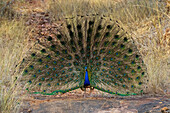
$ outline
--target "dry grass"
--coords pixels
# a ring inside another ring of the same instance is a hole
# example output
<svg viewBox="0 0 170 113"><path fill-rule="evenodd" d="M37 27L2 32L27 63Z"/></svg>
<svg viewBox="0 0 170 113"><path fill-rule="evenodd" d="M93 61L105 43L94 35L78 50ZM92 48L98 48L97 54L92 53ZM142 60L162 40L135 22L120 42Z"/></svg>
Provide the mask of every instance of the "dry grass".
<svg viewBox="0 0 170 113"><path fill-rule="evenodd" d="M122 2L118 1L108 0L55 0L46 0L46 6L43 10L50 12L51 17L55 20L68 16L72 16L72 14L79 14L83 15L90 14L100 14L111 15L114 19L119 20L125 29L133 36L136 43L142 55L143 55L144 61L147 67L148 79L149 81L146 88L145 92L151 94L165 94L170 86L170 80L168 62L170 52L169 43L169 39L168 34L165 38L165 31L169 26L167 21L169 20L169 16L166 12L166 9L164 7L164 2L154 2L155 0L137 0L122 0ZM13 81L21 74L16 74L15 71L17 71L16 66L19 61L23 58L24 54L27 49L28 45L28 38L30 35L28 31L29 27L24 26L24 20L8 20L0 18L1 21L0 26L0 71L0 111L6 113L17 112L19 107L22 102L22 96L17 97L23 92L17 83L19 81ZM13 10L21 6L14 6ZM12 16L7 13L7 17ZM23 2L17 5L23 5ZM0 6L3 6L1 1Z"/></svg>
<svg viewBox="0 0 170 113"><path fill-rule="evenodd" d="M154 17L149 19L145 21L145 23L146 24L140 23L143 24L142 27L138 27L136 31L132 31L133 35L131 36L133 36L142 55L143 55L144 61L147 67L147 71L148 75L147 79L149 80L147 85L146 92L148 92L150 94L168 94L168 92L170 92L169 86L170 88L170 76L169 71L170 67L168 63L168 61L170 57L170 47L169 43L170 36L167 35L170 25L168 25L169 18L167 17L164 19L162 19L162 16L154 16Z"/></svg>
<svg viewBox="0 0 170 113"><path fill-rule="evenodd" d="M15 15L15 11L13 10L13 6L14 0L8 1L10 0L1 0L0 3L0 17L5 17L10 18L14 16Z"/></svg>
<svg viewBox="0 0 170 113"><path fill-rule="evenodd" d="M113 0L70 0L49 0L47 7L48 7L48 10L55 19L61 18L62 17L73 16L78 14L80 15L93 14L106 15L110 15L114 17L115 19L119 20L125 24L127 24L135 21L139 21L155 15L157 14L157 9L159 9L159 11L163 10L163 6L164 4L163 2L159 2L159 7L157 7L156 0Z"/></svg>
<svg viewBox="0 0 170 113"><path fill-rule="evenodd" d="M22 94L21 87L20 87L16 78L20 76L20 74L16 74L17 69L16 66L21 59L22 59L24 54L27 50L28 44L28 40L29 34L28 30L29 28L24 25L24 20L20 20L14 20L10 21L6 20L2 20L0 26L0 65L0 90L0 111L3 113L10 113L14 112L16 113L19 108L19 107L22 102L22 96L18 96Z"/></svg>

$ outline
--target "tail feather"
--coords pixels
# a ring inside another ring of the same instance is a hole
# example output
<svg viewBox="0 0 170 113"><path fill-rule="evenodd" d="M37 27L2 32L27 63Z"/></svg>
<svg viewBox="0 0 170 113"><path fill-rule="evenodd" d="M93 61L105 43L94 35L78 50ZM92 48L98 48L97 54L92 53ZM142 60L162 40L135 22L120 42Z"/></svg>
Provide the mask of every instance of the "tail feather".
<svg viewBox="0 0 170 113"><path fill-rule="evenodd" d="M110 17L92 16L78 16L71 18L66 18L63 22L61 29L45 37L40 37L35 45L30 51L24 62L21 66L22 69L25 69L23 74L22 81L24 83L28 82L28 87L29 91L35 93L39 92L45 94L53 94L57 92L66 92L84 86L85 67L87 67L90 73L90 85L95 88L109 93L116 94L120 94L129 95L129 93L139 93L142 89L141 85L143 81L143 76L146 70L139 52L133 41L128 34L120 25L117 21L112 20Z"/></svg>

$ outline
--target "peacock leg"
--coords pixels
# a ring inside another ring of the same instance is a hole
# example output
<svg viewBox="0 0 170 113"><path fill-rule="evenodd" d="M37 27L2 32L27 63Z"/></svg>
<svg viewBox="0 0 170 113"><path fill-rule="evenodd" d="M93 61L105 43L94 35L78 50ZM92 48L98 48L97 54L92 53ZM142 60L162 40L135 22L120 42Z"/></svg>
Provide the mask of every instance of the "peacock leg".
<svg viewBox="0 0 170 113"><path fill-rule="evenodd" d="M86 88L84 88L84 98L86 98Z"/></svg>
<svg viewBox="0 0 170 113"><path fill-rule="evenodd" d="M81 90L84 91L86 89L83 87L81 87Z"/></svg>
<svg viewBox="0 0 170 113"><path fill-rule="evenodd" d="M94 87L90 87L90 96L92 96L92 92L94 91Z"/></svg>

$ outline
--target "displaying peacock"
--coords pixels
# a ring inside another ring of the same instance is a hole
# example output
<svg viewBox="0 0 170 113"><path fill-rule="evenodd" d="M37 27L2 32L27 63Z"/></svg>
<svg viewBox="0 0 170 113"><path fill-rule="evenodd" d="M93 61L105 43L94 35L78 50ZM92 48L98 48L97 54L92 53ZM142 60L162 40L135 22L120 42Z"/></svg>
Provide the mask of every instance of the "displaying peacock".
<svg viewBox="0 0 170 113"><path fill-rule="evenodd" d="M63 93L79 88L83 90L88 87L97 89L111 94L115 94L125 96L138 94L142 91L143 77L146 71L145 66L143 63L142 58L136 46L133 41L124 29L120 26L118 22L113 20L109 17L95 15L91 16L77 16L70 18L65 18L59 31L53 32L49 35L44 37L38 38L36 44L32 47L27 55L24 59L20 66L23 71L23 74L21 78L21 83L26 86L26 89L31 93L35 94L39 93L47 95L54 95L60 92Z"/></svg>

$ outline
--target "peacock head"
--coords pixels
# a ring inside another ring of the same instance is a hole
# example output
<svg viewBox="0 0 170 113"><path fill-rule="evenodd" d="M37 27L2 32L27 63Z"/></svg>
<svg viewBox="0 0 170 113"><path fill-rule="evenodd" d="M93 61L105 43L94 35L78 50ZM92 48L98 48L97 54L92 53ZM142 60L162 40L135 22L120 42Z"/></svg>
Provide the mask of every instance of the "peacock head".
<svg viewBox="0 0 170 113"><path fill-rule="evenodd" d="M85 70L87 70L87 66L86 65Z"/></svg>

